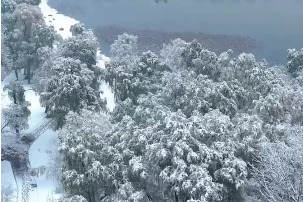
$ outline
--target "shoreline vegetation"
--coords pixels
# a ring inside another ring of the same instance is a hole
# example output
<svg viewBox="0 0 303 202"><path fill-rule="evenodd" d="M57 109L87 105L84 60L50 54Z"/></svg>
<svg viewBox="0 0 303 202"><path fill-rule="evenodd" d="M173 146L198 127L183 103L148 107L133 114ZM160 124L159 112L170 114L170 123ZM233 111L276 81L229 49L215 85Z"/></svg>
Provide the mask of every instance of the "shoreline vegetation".
<svg viewBox="0 0 303 202"><path fill-rule="evenodd" d="M120 35L126 32L126 33L138 36L138 48L139 52L142 52L150 50L157 53L163 48L163 43L168 44L172 40L178 38L189 42L195 39L201 44L204 48L219 54L231 48L236 55L243 52L251 52L255 48L260 46L257 41L251 38L234 35L226 35L210 34L199 32L167 32L157 31L145 29L134 29L118 26L100 26L95 28L94 29L95 35L102 44L113 44L119 34Z"/></svg>

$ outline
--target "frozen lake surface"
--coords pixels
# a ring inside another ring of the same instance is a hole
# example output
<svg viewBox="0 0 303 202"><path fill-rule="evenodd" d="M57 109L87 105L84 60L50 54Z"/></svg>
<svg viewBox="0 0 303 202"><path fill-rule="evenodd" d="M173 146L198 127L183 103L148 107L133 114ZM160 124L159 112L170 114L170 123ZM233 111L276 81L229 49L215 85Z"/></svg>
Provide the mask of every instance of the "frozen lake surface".
<svg viewBox="0 0 303 202"><path fill-rule="evenodd" d="M50 5L55 8L60 12L84 23L90 28L95 28L106 26L115 26L132 29L160 31L165 32L188 32L192 33L199 32L210 34L235 35L245 37L250 37L258 42L261 46L248 51L253 53L258 57L264 57L271 62L282 63L286 63L287 48L303 48L303 11L303 1L299 0L192 0L167 0L167 4L162 0L158 3L153 0L85 0L81 1L67 0L49 0ZM106 45L100 49L106 51Z"/></svg>

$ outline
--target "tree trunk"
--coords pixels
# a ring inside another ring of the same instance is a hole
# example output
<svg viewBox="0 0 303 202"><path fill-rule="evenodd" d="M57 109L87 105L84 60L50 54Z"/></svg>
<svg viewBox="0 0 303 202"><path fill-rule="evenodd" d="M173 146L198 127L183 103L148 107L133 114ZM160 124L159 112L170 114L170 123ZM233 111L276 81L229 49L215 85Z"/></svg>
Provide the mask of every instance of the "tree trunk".
<svg viewBox="0 0 303 202"><path fill-rule="evenodd" d="M14 104L18 104L17 103L16 93L14 91L13 96L13 98Z"/></svg>
<svg viewBox="0 0 303 202"><path fill-rule="evenodd" d="M48 105L46 105L45 109L45 113L47 113L49 109Z"/></svg>
<svg viewBox="0 0 303 202"><path fill-rule="evenodd" d="M24 76L28 75L26 74L27 72L26 73L26 68L24 66Z"/></svg>
<svg viewBox="0 0 303 202"><path fill-rule="evenodd" d="M175 193L175 202L178 202L178 196L176 192Z"/></svg>
<svg viewBox="0 0 303 202"><path fill-rule="evenodd" d="M20 136L19 127L16 125L16 132L18 139Z"/></svg>
<svg viewBox="0 0 303 202"><path fill-rule="evenodd" d="M18 71L19 70L15 69L15 75L17 80L19 80L18 75Z"/></svg>
<svg viewBox="0 0 303 202"><path fill-rule="evenodd" d="M30 69L30 62L28 62L27 69L28 85L29 84L30 84L31 79L31 75L30 72L31 74Z"/></svg>

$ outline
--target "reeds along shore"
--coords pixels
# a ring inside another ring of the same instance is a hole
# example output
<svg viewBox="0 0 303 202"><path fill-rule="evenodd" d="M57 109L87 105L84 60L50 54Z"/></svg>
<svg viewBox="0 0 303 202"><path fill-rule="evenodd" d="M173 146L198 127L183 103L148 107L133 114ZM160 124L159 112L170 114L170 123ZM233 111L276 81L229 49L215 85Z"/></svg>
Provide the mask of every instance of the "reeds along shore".
<svg viewBox="0 0 303 202"><path fill-rule="evenodd" d="M162 48L164 43L169 43L173 39L180 38L188 42L189 42L195 39L199 41L203 46L203 47L212 51L219 54L231 48L236 54L244 52L249 52L258 46L257 42L252 38L233 35L222 35L201 33L187 32L164 32L149 30L138 30L115 26L101 26L94 29L95 30L95 34L102 43L111 44L117 39L117 36L126 32L138 36L138 47L140 52L150 50L155 52L159 52Z"/></svg>

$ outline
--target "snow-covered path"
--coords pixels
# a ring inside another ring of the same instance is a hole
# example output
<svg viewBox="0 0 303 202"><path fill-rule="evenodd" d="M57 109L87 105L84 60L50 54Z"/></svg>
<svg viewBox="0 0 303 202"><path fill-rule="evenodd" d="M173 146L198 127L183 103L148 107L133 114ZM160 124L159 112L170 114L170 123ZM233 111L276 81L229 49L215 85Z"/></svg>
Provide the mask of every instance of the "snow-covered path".
<svg viewBox="0 0 303 202"><path fill-rule="evenodd" d="M29 158L30 164L32 169L37 170L40 168L50 168L54 161L54 153L56 153L56 142L58 137L57 133L49 129L48 128L31 146L29 152ZM47 172L42 172L41 175L39 173L34 179L37 184L37 188L33 188L30 197L30 202L47 202L49 197L54 196L58 197L59 195L55 193L59 186L59 183L53 178L47 175Z"/></svg>

